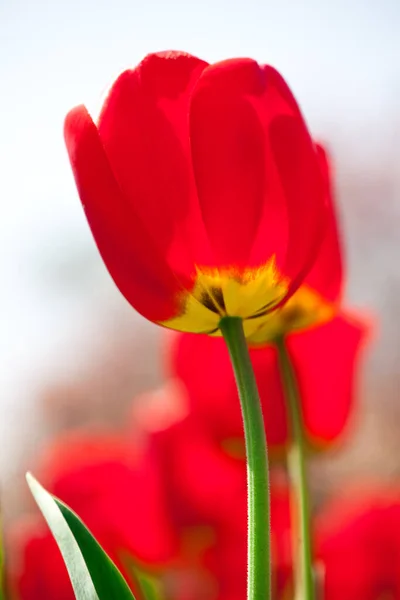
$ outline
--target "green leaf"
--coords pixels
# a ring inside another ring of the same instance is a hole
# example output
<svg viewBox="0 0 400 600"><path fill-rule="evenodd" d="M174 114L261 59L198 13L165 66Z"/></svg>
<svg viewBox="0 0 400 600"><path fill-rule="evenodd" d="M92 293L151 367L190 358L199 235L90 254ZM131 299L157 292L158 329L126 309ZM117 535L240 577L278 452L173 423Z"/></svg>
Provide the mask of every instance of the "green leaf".
<svg viewBox="0 0 400 600"><path fill-rule="evenodd" d="M66 565L77 600L135 600L125 580L115 565L101 547L77 515L62 502L47 492L29 472L26 477L29 487L55 538Z"/></svg>

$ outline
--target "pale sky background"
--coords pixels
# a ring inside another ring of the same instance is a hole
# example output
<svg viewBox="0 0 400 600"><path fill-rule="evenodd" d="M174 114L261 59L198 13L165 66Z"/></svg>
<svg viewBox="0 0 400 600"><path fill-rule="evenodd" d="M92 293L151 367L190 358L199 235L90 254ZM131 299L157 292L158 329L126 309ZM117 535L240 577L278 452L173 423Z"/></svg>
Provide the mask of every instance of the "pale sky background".
<svg viewBox="0 0 400 600"><path fill-rule="evenodd" d="M371 240L364 240L368 263L351 259L350 288L355 300L381 308L379 282L400 273L399 258L400 242L391 252L392 260L379 265L381 247L400 236L399 163L400 105L400 1L334 0L274 0L131 1L125 0L0 0L0 276L0 477L7 478L23 445L24 436L41 417L35 414L34 389L50 369L77 368L88 347L75 343L81 331L91 329L96 341L98 316L108 304L126 312L134 328L138 320L114 287L98 257L75 190L63 142L62 127L65 113L78 102L94 102L121 69L134 66L147 52L166 49L183 49L211 61L234 56L250 56L278 67L291 85L315 136L331 139L340 176L345 176L349 168L368 173L384 160L387 171L392 172L398 195L366 200L366 210L374 206L383 217L382 246L375 244L369 256L370 241L375 238L373 217L368 224ZM350 152L353 160L350 168L343 159L342 151ZM360 251L360 237L352 256Z"/></svg>

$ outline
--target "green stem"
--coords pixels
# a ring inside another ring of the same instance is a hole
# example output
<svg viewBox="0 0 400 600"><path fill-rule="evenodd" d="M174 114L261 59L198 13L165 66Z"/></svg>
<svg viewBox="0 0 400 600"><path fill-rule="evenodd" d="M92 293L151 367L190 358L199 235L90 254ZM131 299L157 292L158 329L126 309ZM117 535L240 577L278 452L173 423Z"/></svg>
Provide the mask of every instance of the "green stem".
<svg viewBox="0 0 400 600"><path fill-rule="evenodd" d="M291 443L288 454L288 466L291 482L293 486L296 500L295 509L296 509L294 527L296 548L293 549L295 554L295 581L296 599L303 600L315 600L315 585L312 566L312 552L310 530L310 515L303 432L303 428L300 399L294 371L283 338L279 338L276 342L278 353L280 369L286 398L291 428Z"/></svg>
<svg viewBox="0 0 400 600"><path fill-rule="evenodd" d="M268 458L264 424L260 400L253 370L243 330L242 320L237 317L224 317L220 323L220 328L229 351L238 389L244 425L247 465L248 501L248 573L247 600L271 600L271 564L270 541L270 514Z"/></svg>

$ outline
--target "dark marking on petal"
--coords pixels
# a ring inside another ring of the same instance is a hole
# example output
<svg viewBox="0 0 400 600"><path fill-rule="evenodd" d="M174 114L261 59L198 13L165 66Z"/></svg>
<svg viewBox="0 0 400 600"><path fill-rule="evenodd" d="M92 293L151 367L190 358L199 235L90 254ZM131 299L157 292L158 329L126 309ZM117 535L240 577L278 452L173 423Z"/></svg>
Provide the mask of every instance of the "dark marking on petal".
<svg viewBox="0 0 400 600"><path fill-rule="evenodd" d="M219 309L214 300L207 291L205 291L201 293L200 300L201 304L203 304L206 308L215 313L219 315L220 313Z"/></svg>
<svg viewBox="0 0 400 600"><path fill-rule="evenodd" d="M221 310L225 312L226 314L226 307L224 298L222 290L220 287L211 287L210 290L210 294L216 302Z"/></svg>

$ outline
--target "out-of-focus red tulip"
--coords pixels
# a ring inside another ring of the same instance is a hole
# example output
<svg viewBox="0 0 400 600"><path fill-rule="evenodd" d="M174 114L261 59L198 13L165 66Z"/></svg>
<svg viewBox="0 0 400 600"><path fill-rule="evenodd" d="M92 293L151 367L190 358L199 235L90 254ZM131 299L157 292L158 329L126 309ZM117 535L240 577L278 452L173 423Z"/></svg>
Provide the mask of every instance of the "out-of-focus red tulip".
<svg viewBox="0 0 400 600"><path fill-rule="evenodd" d="M191 414L177 413L174 407L176 390L171 386L164 390L164 402L172 407L172 414L177 415L174 422L164 416L165 426L161 422L158 430L152 429L149 439L149 450L153 460L159 464L168 503L168 512L177 531L188 532L187 538L193 552L201 552L203 568L213 576L218 600L240 600L246 597L246 572L247 530L246 503L247 496L245 464L241 456L237 457L225 451L210 433L205 424ZM271 498L274 589L280 593L289 585L291 574L290 504L287 481L281 471L273 471L271 478ZM144 422L151 422L152 407L148 417ZM182 407L182 398L177 404ZM154 403L148 401L149 408Z"/></svg>
<svg viewBox="0 0 400 600"><path fill-rule="evenodd" d="M218 334L219 320L226 315L243 317L246 336L256 332L274 308L288 299L311 269L324 235L326 216L326 183L321 173L317 152L292 93L279 73L270 66L261 66L251 59L233 59L210 65L199 59L181 52L166 52L148 55L136 68L122 73L112 85L97 120L93 120L84 105L73 109L66 118L65 139L78 190L94 237L108 270L122 293L135 309L150 320L181 331Z"/></svg>
<svg viewBox="0 0 400 600"><path fill-rule="evenodd" d="M182 410L183 400L178 401L179 412L174 409L174 397L179 389L169 385L164 391L165 399L170 398L173 414L158 419L158 431L154 422L146 446L140 452L122 439L114 435L79 433L66 435L48 449L35 473L51 493L58 496L77 512L128 580L139 600L141 596L134 571L145 572L157 580L165 600L238 600L246 595L246 558L247 536L246 507L246 474L243 462L225 453L199 424ZM74 596L65 566L50 531L39 514L15 524L10 536L10 563L8 572L11 591L21 600L73 600ZM290 525L288 488L281 476L273 474L271 487L272 509L272 538L274 558L274 586L280 592L290 579ZM149 414L153 414L157 401L148 404ZM141 412L141 425L150 423Z"/></svg>
<svg viewBox="0 0 400 600"><path fill-rule="evenodd" d="M353 600L357 598L364 600L400 600L400 490L379 488L371 489L360 487L339 497L328 505L316 519L316 556L320 562L323 585L323 599L328 600Z"/></svg>
<svg viewBox="0 0 400 600"><path fill-rule="evenodd" d="M138 453L132 452L132 446L117 436L83 432L76 434L68 434L47 450L42 463L35 473L48 490L68 504L82 519L102 546L134 586L131 568L138 565L141 569L156 573L168 567L175 568L180 565L178 539L170 524L164 500L164 493L156 464L150 462L150 456L144 461ZM11 554L14 558L9 571L11 584L20 600L72 600L74 595L61 555L43 519L37 516L27 528L18 524L11 534Z"/></svg>
<svg viewBox="0 0 400 600"><path fill-rule="evenodd" d="M357 380L358 365L365 339L366 327L361 320L348 314L341 314L325 324L288 336L286 342L296 375L300 394L305 437L310 444L319 448L335 440L343 431L351 415ZM225 447L239 447L243 438L243 429L238 396L228 353L222 340L215 338L182 334L174 336L168 351L168 372L185 383L192 411ZM249 349L260 393L268 442L270 447L278 450L287 444L290 438L283 388L279 371L277 352L273 346L257 346Z"/></svg>

